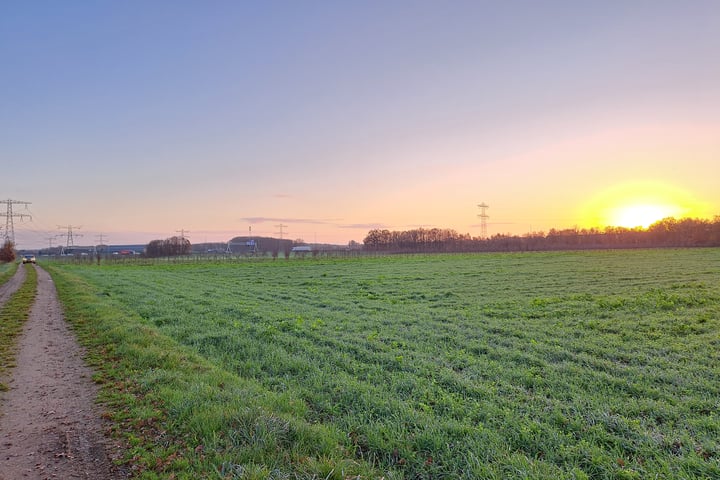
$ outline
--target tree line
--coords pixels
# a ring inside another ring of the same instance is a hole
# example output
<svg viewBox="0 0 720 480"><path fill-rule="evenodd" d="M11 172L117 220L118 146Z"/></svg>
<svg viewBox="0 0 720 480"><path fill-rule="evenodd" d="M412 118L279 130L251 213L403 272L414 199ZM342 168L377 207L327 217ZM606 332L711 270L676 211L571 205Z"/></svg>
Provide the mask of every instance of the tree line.
<svg viewBox="0 0 720 480"><path fill-rule="evenodd" d="M188 255L190 254L192 249L191 243L187 238L176 236L174 236L163 240L153 240L149 242L145 249L145 256L152 258L171 256Z"/></svg>
<svg viewBox="0 0 720 480"><path fill-rule="evenodd" d="M642 248L667 247L703 247L720 246L720 216L715 216L713 220L685 218L681 219L668 218L658 221L646 229L636 228L613 227L582 229L552 229L547 233L540 232L521 235L497 234L487 238L473 237L469 234L461 234L451 229L427 229L421 228L404 231L392 231L384 229L376 229L369 231L363 242L365 251L401 253L443 252L528 251L586 249Z"/></svg>

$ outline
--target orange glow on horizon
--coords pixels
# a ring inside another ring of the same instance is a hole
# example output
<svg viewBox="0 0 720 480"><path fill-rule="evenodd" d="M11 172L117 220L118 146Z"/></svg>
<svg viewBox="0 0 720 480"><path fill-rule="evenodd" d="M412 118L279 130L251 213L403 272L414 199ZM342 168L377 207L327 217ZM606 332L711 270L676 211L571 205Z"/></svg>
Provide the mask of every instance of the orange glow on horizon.
<svg viewBox="0 0 720 480"><path fill-rule="evenodd" d="M706 216L705 205L683 190L664 182L650 181L636 181L617 185L607 189L594 196L581 210L580 215L586 225L593 227L602 227L609 226L631 228L646 228L656 222L665 218L701 217Z"/></svg>
<svg viewBox="0 0 720 480"><path fill-rule="evenodd" d="M619 207L611 214L613 218L610 222L612 226L631 228L641 227L646 229L654 223L665 218L672 217L678 217L682 209L675 205L645 204L635 204Z"/></svg>

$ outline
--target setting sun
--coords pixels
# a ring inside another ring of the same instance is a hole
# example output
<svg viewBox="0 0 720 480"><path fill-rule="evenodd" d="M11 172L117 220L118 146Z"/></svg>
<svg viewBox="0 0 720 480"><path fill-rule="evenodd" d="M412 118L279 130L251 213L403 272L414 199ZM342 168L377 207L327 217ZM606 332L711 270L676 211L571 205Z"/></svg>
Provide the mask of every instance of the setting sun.
<svg viewBox="0 0 720 480"><path fill-rule="evenodd" d="M640 227L645 228L660 220L670 217L678 218L703 216L705 212L702 204L689 193L681 189L663 182L643 180L616 185L606 189L594 196L587 204L582 207L581 215L586 225L595 227L612 226L630 228Z"/></svg>
<svg viewBox="0 0 720 480"><path fill-rule="evenodd" d="M682 211L679 207L668 205L639 204L618 207L612 215L611 225L616 226L630 228L640 227L645 228L664 218L671 217L677 217Z"/></svg>

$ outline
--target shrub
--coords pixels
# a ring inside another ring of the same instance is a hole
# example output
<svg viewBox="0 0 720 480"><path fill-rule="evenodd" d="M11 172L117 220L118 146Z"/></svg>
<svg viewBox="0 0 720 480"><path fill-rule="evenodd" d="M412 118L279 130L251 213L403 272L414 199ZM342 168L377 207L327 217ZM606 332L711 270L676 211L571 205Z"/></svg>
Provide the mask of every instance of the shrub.
<svg viewBox="0 0 720 480"><path fill-rule="evenodd" d="M0 251L0 262L8 263L14 261L16 258L15 245L7 238L5 242Z"/></svg>

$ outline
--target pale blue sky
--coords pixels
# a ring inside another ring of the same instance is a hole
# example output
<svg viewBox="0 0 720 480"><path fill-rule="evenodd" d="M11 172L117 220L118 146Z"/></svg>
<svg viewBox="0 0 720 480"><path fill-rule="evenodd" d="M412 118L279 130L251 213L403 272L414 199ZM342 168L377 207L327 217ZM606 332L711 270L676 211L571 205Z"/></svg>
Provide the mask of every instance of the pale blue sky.
<svg viewBox="0 0 720 480"><path fill-rule="evenodd" d="M30 201L33 221L15 221L19 247L43 246L60 225L81 225L85 244L102 232L111 243L144 242L189 229L191 241L222 240L249 230L271 236L283 222L286 236L321 242L361 241L371 226L401 229L423 226L447 227L478 235L476 203L491 204L489 233L517 233L603 221L602 215L582 208L604 204L603 192L617 192L617 186L642 183L667 192L686 214L710 216L720 212L720 1L526 1L198 2L176 1L26 2L4 3L0 17L0 157L4 172L0 179L0 198Z"/></svg>

